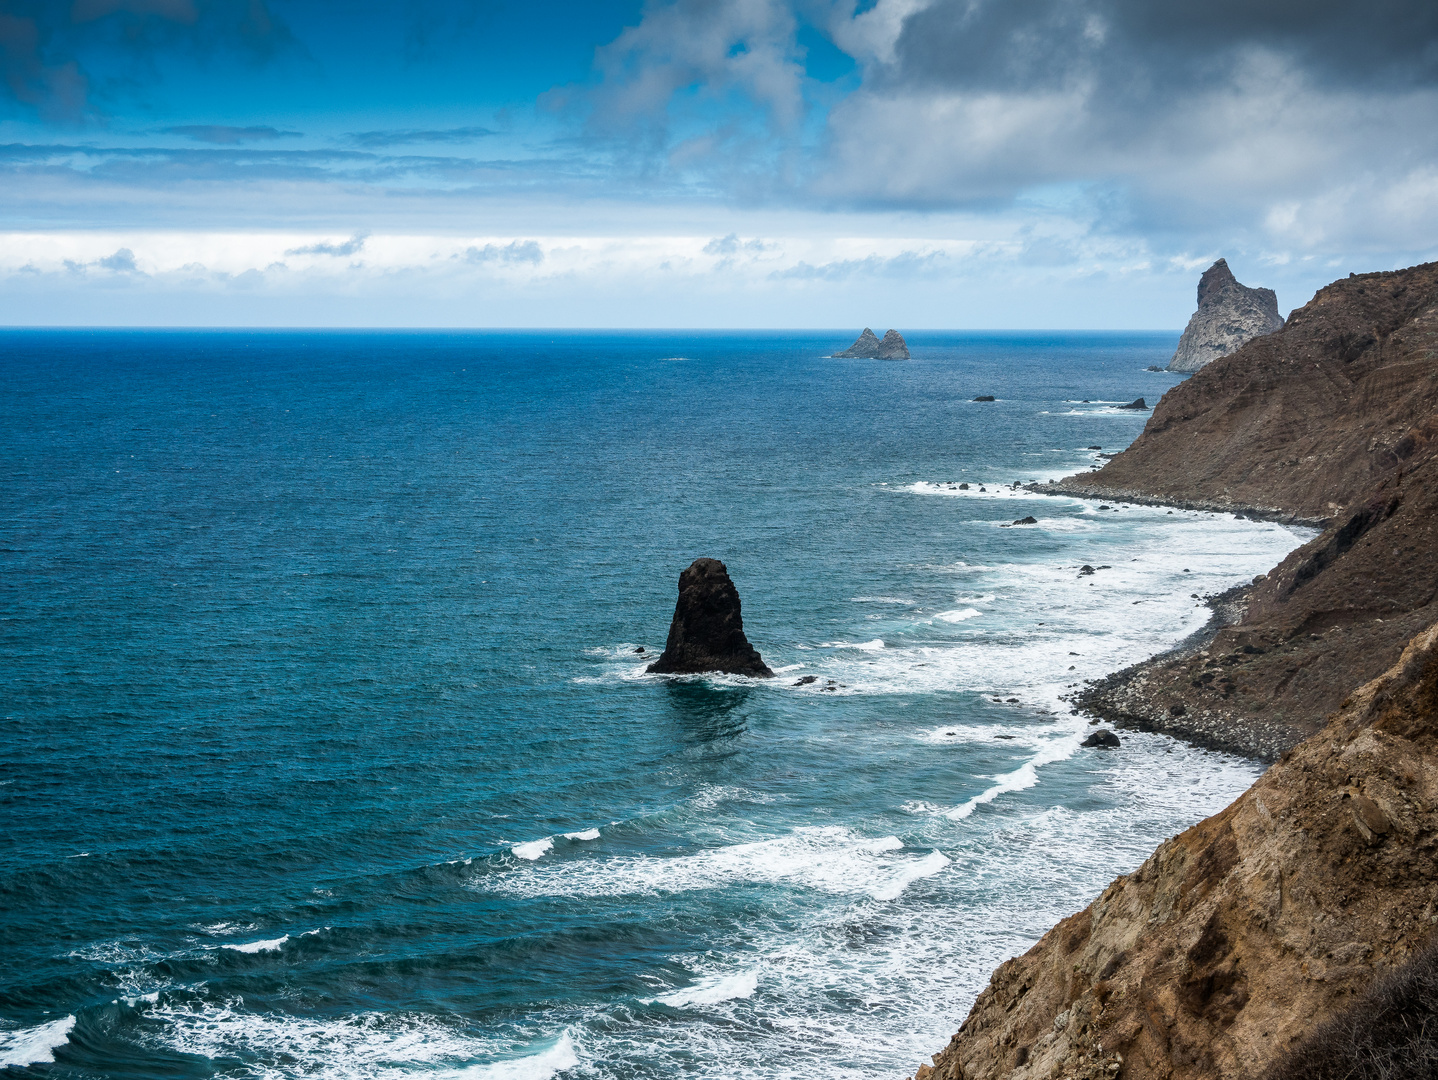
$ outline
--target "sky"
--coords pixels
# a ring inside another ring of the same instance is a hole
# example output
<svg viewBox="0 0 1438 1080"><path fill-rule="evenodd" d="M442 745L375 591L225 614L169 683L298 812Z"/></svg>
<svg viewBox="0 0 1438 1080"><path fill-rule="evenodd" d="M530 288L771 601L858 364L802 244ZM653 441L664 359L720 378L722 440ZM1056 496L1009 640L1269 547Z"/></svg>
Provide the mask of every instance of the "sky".
<svg viewBox="0 0 1438 1080"><path fill-rule="evenodd" d="M1245 284L1274 287L1285 315L1333 278L1438 259L1438 2L1424 0L573 0L0 0L0 325L841 328L910 329L1179 329L1193 310L1199 273L1221 255Z"/></svg>

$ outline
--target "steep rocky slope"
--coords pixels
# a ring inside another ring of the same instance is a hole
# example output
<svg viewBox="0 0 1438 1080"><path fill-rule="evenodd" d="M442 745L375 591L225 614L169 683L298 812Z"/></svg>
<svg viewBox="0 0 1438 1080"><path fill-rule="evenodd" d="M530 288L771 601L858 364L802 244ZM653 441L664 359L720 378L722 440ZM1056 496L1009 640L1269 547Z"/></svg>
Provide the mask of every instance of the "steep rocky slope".
<svg viewBox="0 0 1438 1080"><path fill-rule="evenodd" d="M948 1047L916 1071L915 1080L1099 1080L1207 1080L1258 1076L1278 1063L1322 1019L1337 1015L1382 972L1392 970L1421 949L1438 922L1438 632L1437 624L1414 638L1393 668L1354 693L1320 733L1287 754L1229 808L1163 844L1135 873L1118 879L1085 910L1059 923L1029 952L1000 966Z"/></svg>
<svg viewBox="0 0 1438 1080"><path fill-rule="evenodd" d="M1238 619L1201 648L1155 659L1104 680L1078 697L1080 706L1121 726L1164 730L1207 745L1271 759L1314 731L1350 690L1391 664L1414 632L1438 619L1438 324L1438 263L1402 271L1349 277L1324 288L1277 333L1257 339L1166 393L1136 443L1097 472L1070 477L1052 489L1106 498L1164 502L1323 523L1328 529L1227 605Z"/></svg>
<svg viewBox="0 0 1438 1080"><path fill-rule="evenodd" d="M1246 287L1237 281L1224 259L1218 259L1200 278L1197 297L1197 309L1184 330L1174 356L1167 367L1171 371L1190 373L1223 356L1230 354L1253 338L1276 331L1285 324L1278 311L1276 294L1271 289Z"/></svg>

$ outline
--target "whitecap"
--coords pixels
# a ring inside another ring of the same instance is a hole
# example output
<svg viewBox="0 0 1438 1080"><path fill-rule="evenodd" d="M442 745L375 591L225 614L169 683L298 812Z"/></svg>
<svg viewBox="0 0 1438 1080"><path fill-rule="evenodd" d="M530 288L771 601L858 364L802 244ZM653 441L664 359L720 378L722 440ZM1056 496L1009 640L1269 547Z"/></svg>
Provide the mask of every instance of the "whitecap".
<svg viewBox="0 0 1438 1080"><path fill-rule="evenodd" d="M539 859L553 848L553 837L545 837L540 839L515 845L511 849L512 853L518 858L531 861Z"/></svg>
<svg viewBox="0 0 1438 1080"><path fill-rule="evenodd" d="M905 865L890 881L879 888L871 891L871 895L877 900L894 900L914 881L937 874L952 861L942 853L936 850L923 858Z"/></svg>
<svg viewBox="0 0 1438 1080"><path fill-rule="evenodd" d="M76 1024L76 1016L68 1015L60 1019L29 1028L0 1033L0 1066L12 1066L23 1067L34 1064L54 1062L54 1050L68 1042L70 1033Z"/></svg>
<svg viewBox="0 0 1438 1080"><path fill-rule="evenodd" d="M954 820L961 820L968 817L978 806L991 802L1002 794L1029 789L1038 783L1037 767L1071 757L1078 747L1080 738L1076 735L1052 739L1034 756L1017 769L994 778L996 783L966 802L945 812L944 816Z"/></svg>
<svg viewBox="0 0 1438 1080"><path fill-rule="evenodd" d="M970 607L937 613L933 618L950 623L957 623L981 616L983 611Z"/></svg>
<svg viewBox="0 0 1438 1080"><path fill-rule="evenodd" d="M597 828L590 828L585 830L562 834L568 839L579 841L597 840L600 836L600 830Z"/></svg>
<svg viewBox="0 0 1438 1080"><path fill-rule="evenodd" d="M445 1080L544 1080L558 1073L578 1067L579 1061L571 1036L566 1031L551 1047L533 1054L444 1072L438 1075Z"/></svg>
<svg viewBox="0 0 1438 1080"><path fill-rule="evenodd" d="M282 945L289 940L289 934L276 939L262 940L241 944L223 944L221 948L247 954L256 954L262 952L274 952L279 951Z"/></svg>
<svg viewBox="0 0 1438 1080"><path fill-rule="evenodd" d="M656 1000L661 1003L675 1007L683 1007L712 1004L728 1000L751 998L756 991L760 971L756 968L735 974L710 976L699 980L692 985L660 996Z"/></svg>

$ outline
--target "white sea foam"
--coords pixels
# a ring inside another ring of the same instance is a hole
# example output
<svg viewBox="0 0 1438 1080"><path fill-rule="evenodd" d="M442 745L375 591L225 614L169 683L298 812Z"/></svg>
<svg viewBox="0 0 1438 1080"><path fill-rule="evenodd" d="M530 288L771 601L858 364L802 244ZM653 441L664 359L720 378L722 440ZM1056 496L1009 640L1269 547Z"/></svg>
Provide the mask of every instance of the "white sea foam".
<svg viewBox="0 0 1438 1080"><path fill-rule="evenodd" d="M535 1053L485 1064L472 1065L462 1069L446 1071L438 1075L446 1080L546 1080L557 1073L575 1068L580 1064L571 1035L566 1032L548 1048Z"/></svg>
<svg viewBox="0 0 1438 1080"><path fill-rule="evenodd" d="M537 860L551 850L553 846L553 837L545 837L540 839L514 845L511 849L512 853L518 858L531 861Z"/></svg>
<svg viewBox="0 0 1438 1080"><path fill-rule="evenodd" d="M983 611L970 607L937 613L933 618L950 623L957 623L982 616Z"/></svg>
<svg viewBox="0 0 1438 1080"><path fill-rule="evenodd" d="M934 875L950 864L951 860L942 853L936 850L923 858L907 864L885 885L870 892L877 900L894 900L914 881Z"/></svg>
<svg viewBox="0 0 1438 1080"><path fill-rule="evenodd" d="M76 1018L71 1014L60 1019L29 1028L10 1031L0 1031L0 1066L12 1066L23 1067L34 1064L55 1062L54 1050L68 1042L70 1033L76 1024Z"/></svg>
<svg viewBox="0 0 1438 1080"><path fill-rule="evenodd" d="M600 831L597 827L584 830L562 834L569 839L579 841L586 841L598 839L600 836Z"/></svg>
<svg viewBox="0 0 1438 1080"><path fill-rule="evenodd" d="M278 952L283 944L289 940L289 934L276 939L261 940L242 944L222 944L221 948L247 954L254 954L262 952Z"/></svg>
<svg viewBox="0 0 1438 1080"><path fill-rule="evenodd" d="M1050 740L1032 757L1015 770L997 777L992 785L964 803L945 812L945 816L953 820L961 820L968 817L979 806L993 801L1001 795L1035 786L1038 782L1037 768L1072 756L1078 748L1080 740L1077 734Z"/></svg>
<svg viewBox="0 0 1438 1080"><path fill-rule="evenodd" d="M752 998L757 988L760 972L758 967L738 974L716 975L700 979L691 985L660 996L655 1001L678 1008L715 1004L723 1001Z"/></svg>
<svg viewBox="0 0 1438 1080"><path fill-rule="evenodd" d="M517 1054L514 1042L499 1032L479 1033L446 1018L395 1012L353 1014L341 1018L250 1012L239 999L222 1002L161 1003L147 1010L148 1026L141 1039L177 1052L215 1059L247 1058L253 1062L247 1074L268 1080L357 1080L400 1080L420 1074L431 1077L464 1077L473 1080L540 1080L579 1065L579 1059L569 1031Z"/></svg>
<svg viewBox="0 0 1438 1080"><path fill-rule="evenodd" d="M896 853L906 846L897 836L864 837L843 826L804 826L772 839L735 844L676 857L628 856L560 863L521 872L482 875L473 880L472 887L516 896L590 896L657 895L730 887L749 883L782 884L835 894L873 896L889 890L897 879L925 860Z"/></svg>

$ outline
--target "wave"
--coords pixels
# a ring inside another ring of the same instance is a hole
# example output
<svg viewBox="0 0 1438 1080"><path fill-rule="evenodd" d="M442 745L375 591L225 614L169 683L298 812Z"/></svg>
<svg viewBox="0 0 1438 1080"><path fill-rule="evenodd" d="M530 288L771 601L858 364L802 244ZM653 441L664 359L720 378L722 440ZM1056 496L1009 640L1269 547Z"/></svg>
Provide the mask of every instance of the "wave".
<svg viewBox="0 0 1438 1080"><path fill-rule="evenodd" d="M732 845L676 857L631 856L560 863L532 870L481 875L469 884L479 890L522 896L600 896L655 895L713 889L753 883L782 884L836 894L893 899L910 882L927 874L915 871L915 867L933 867L932 854L921 859L895 854L906 846L897 836L864 837L843 826L803 826L777 838Z"/></svg>
<svg viewBox="0 0 1438 1080"><path fill-rule="evenodd" d="M554 1074L578 1067L579 1061L571 1036L566 1031L551 1047L533 1054L486 1064L475 1065L438 1074L444 1080L545 1080Z"/></svg>
<svg viewBox="0 0 1438 1080"><path fill-rule="evenodd" d="M660 996L655 1001L677 1008L718 1003L727 1000L751 998L756 991L760 972L756 968L749 971L728 975L717 975L701 979L692 985Z"/></svg>
<svg viewBox="0 0 1438 1080"><path fill-rule="evenodd" d="M913 881L934 875L950 864L951 860L939 851L935 850L925 857L907 865L885 886L871 893L876 900L895 900Z"/></svg>
<svg viewBox="0 0 1438 1080"><path fill-rule="evenodd" d="M222 944L220 948L248 954L256 954L262 952L276 952L280 950L281 946L289 940L289 934L276 939L262 940L241 944Z"/></svg>
<svg viewBox="0 0 1438 1080"><path fill-rule="evenodd" d="M514 845L511 849L512 853L518 858L531 861L537 860L551 850L553 846L553 837L545 837L540 839Z"/></svg>
<svg viewBox="0 0 1438 1080"><path fill-rule="evenodd" d="M973 618L982 616L983 611L970 607L937 613L933 618L949 623L959 623Z"/></svg>
<svg viewBox="0 0 1438 1080"><path fill-rule="evenodd" d="M76 1016L68 1015L62 1018L30 1028L0 1033L0 1066L10 1066L25 1067L29 1065L54 1062L54 1050L68 1042L70 1033L76 1025Z"/></svg>
<svg viewBox="0 0 1438 1080"><path fill-rule="evenodd" d="M579 841L586 841L595 840L600 837L600 831L597 827L584 830L562 834L568 839Z"/></svg>
<svg viewBox="0 0 1438 1080"><path fill-rule="evenodd" d="M952 820L961 820L968 817L979 806L990 802L1004 794L1033 787L1038 783L1037 767L1071 757L1078 749L1080 740L1076 734L1051 740L1035 755L1017 769L995 778L995 783L984 791L958 806L944 812L944 816Z"/></svg>

